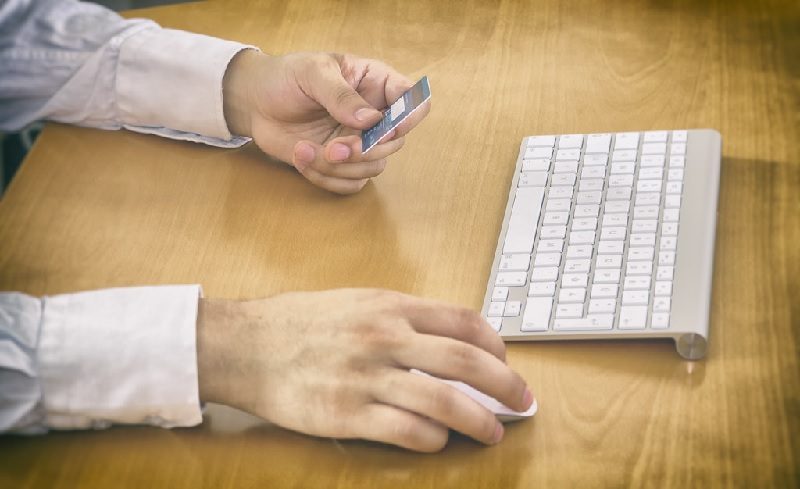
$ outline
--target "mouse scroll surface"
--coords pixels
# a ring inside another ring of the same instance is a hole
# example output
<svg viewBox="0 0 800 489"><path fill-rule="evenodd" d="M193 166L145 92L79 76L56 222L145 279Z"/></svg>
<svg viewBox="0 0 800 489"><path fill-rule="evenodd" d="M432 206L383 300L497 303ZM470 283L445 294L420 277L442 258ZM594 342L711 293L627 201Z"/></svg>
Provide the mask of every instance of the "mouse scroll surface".
<svg viewBox="0 0 800 489"><path fill-rule="evenodd" d="M522 412L514 411L502 403L467 384L459 381L447 380L439 378L413 368L410 372L430 377L450 385L468 396L495 414L499 421L504 422L516 421L531 417L538 411L538 403L535 398L533 403L526 411Z"/></svg>

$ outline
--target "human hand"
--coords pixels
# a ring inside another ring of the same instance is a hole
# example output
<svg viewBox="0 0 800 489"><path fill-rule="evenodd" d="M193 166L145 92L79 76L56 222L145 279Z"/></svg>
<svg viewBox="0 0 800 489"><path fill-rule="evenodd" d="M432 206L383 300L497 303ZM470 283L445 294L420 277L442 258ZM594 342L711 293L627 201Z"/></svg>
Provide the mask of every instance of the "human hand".
<svg viewBox="0 0 800 489"><path fill-rule="evenodd" d="M358 192L373 177L384 171L387 157L404 146L404 136L428 114L430 103L426 104L409 117L391 134L365 154L361 153L361 131L375 125L382 117L380 110L392 103L414 84L383 62L348 55L325 53L299 53L282 56L270 56L251 49L238 53L230 63L223 82L223 99L226 119L233 134L251 137L264 152L292 165L309 181L332 192L347 194Z"/></svg>
<svg viewBox="0 0 800 489"><path fill-rule="evenodd" d="M413 368L441 377L466 382L518 411L525 411L534 400L523 379L505 364L505 347L501 339L475 311L379 289L341 289L321 292L290 293L255 301L200 300L198 323L198 365L201 400L226 404L249 412L283 427L317 436L340 438L360 438L393 444L423 452L439 451L447 444L449 427L490 445L502 439L503 429L494 414L455 388L437 380L409 372Z"/></svg>

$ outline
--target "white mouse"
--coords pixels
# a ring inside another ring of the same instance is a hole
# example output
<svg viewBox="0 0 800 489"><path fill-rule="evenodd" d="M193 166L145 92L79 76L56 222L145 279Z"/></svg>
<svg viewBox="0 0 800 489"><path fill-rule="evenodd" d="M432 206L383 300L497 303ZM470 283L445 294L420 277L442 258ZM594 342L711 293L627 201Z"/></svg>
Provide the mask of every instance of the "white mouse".
<svg viewBox="0 0 800 489"><path fill-rule="evenodd" d="M523 412L514 411L502 403L467 384L457 381L441 379L413 368L411 372L418 374L427 376L448 384L454 387L465 394L495 414L500 422L506 422L515 421L531 417L538 411L538 404L535 398L529 409Z"/></svg>

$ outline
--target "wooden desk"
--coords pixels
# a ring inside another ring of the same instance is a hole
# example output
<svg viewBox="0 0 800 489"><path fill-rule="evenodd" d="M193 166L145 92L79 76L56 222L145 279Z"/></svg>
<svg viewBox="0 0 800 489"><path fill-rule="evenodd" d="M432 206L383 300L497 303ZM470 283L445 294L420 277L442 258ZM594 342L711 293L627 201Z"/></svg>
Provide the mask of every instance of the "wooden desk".
<svg viewBox="0 0 800 489"><path fill-rule="evenodd" d="M316 49L349 51L386 60L412 77L429 74L434 94L433 112L383 174L356 196L340 198L314 188L285 166L267 160L252 148L221 150L129 133L49 125L0 205L0 288L40 294L131 284L200 282L211 297L257 297L284 291L352 286L387 287L479 308L519 141L526 134L704 127L721 130L724 149L710 347L706 361L682 362L671 342L600 342L509 345L509 360L533 386L542 406L535 418L509 427L503 444L487 449L457 435L440 455L419 455L376 444L315 439L279 429L217 406L201 428L169 431L149 428L115 428L107 431L0 439L0 487L474 487L709 486L780 487L799 486L800 384L798 369L800 282L800 187L797 48L800 41L800 10L796 2L633 2L524 2L324 1L262 2L240 0L182 5L136 12L166 25L254 43L274 53Z"/></svg>

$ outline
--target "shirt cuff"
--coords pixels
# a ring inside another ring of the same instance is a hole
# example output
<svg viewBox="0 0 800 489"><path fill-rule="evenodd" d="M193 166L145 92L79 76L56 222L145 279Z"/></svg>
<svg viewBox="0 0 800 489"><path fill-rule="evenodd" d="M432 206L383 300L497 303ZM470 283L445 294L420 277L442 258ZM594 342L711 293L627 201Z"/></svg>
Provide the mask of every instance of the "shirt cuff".
<svg viewBox="0 0 800 489"><path fill-rule="evenodd" d="M199 397L196 346L196 325L198 302L201 292L199 285L118 288L46 297L39 342L38 362L47 426L59 429L102 428L114 423L135 424L151 424L165 427L194 426L202 421Z"/></svg>
<svg viewBox="0 0 800 489"><path fill-rule="evenodd" d="M169 29L153 28L143 30L130 37L121 45L116 78L116 94L119 119L125 126L140 132L154 132L158 127L230 141L236 141L240 145L249 139L232 137L224 117L222 85L224 74L231 59L241 50L255 47L190 32Z"/></svg>

